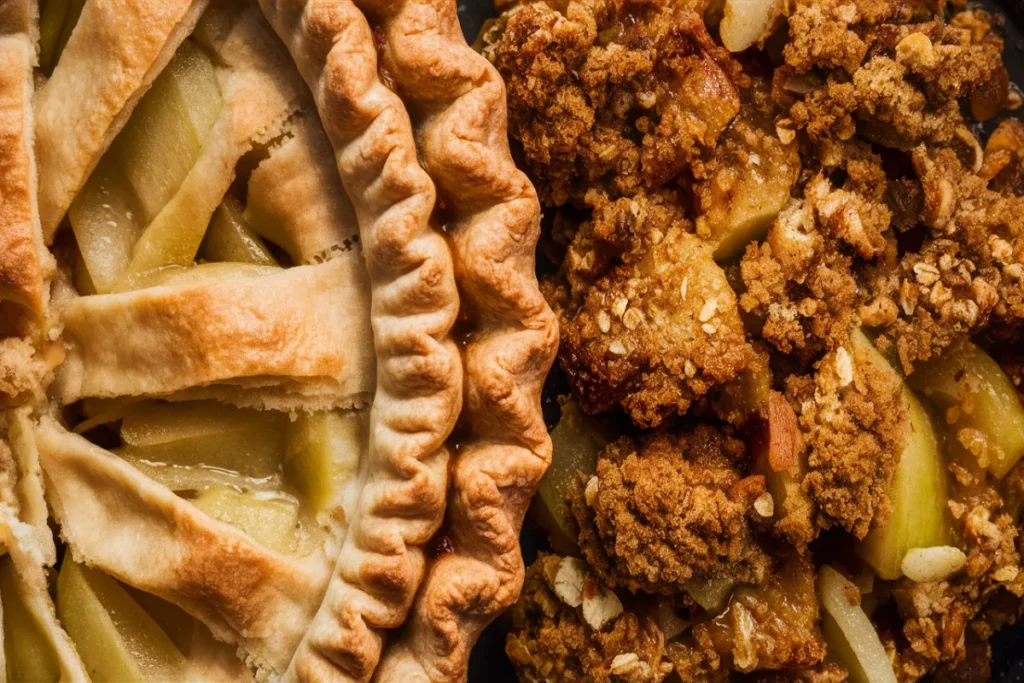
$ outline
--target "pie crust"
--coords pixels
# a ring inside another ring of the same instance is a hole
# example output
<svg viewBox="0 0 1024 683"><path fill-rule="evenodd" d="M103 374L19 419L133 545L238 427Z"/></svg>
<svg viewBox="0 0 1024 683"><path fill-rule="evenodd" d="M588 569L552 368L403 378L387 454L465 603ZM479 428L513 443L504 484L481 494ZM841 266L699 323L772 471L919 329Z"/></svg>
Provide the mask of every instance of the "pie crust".
<svg viewBox="0 0 1024 683"><path fill-rule="evenodd" d="M551 456L540 408L540 388L558 345L555 320L536 287L533 257L540 211L533 188L513 164L506 141L503 85L493 68L464 44L452 2L353 3L348 0L172 0L160 3L89 0L53 76L35 94L33 123L34 8L26 1L0 10L0 187L21 200L4 204L0 248L0 397L10 408L0 416L0 535L69 680L85 680L84 669L47 596L47 570L57 558L47 518L52 513L74 559L178 605L234 646L261 679L346 680L464 678L469 651L481 629L516 598L524 575L517 539L526 505ZM259 210L281 227L277 242L295 265L283 270L254 266L228 271L212 264L162 273L145 288L121 279L109 293L80 296L43 246L150 85L188 35L215 57L224 105L193 168L151 224L174 219L182 208L210 217L231 183L235 166L257 143L270 151L248 177L248 189L259 188ZM42 392L47 389L54 406L86 400L207 399L287 413L369 405L369 441L330 540L299 559L268 549L237 528L214 519L125 461L65 428ZM225 676L231 665L212 657L191 663L197 678ZM441 533L455 550L439 557L429 551ZM464 406L458 456L448 439ZM385 647L386 631L402 626L412 608L413 620ZM461 343L451 338L458 317Z"/></svg>
<svg viewBox="0 0 1024 683"><path fill-rule="evenodd" d="M464 681L470 652L482 629L517 599L523 582L523 564L518 538L526 508L551 458L551 444L541 410L540 391L557 349L557 324L536 283L534 253L539 231L540 208L534 188L512 160L507 143L504 83L492 65L465 43L454 3L446 0L362 1L359 7L379 21L384 69L411 110L422 162L436 183L440 200L446 207L446 232L450 235L463 306L465 397L458 435L459 449L453 468L444 534L454 551L440 554L430 562L409 623L387 652L377 675L382 680Z"/></svg>

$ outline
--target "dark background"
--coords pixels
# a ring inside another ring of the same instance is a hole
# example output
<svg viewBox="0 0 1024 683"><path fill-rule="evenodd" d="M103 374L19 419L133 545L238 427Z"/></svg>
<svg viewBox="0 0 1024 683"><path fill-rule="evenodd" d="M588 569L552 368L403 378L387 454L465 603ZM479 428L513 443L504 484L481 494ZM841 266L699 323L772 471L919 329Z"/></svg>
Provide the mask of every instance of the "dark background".
<svg viewBox="0 0 1024 683"><path fill-rule="evenodd" d="M502 616L486 629L472 653L469 670L469 683L511 683L516 681L514 670L504 654L504 644L509 625L506 616ZM985 0L969 4L980 6L1004 16L1006 45L1003 57L1012 82L1024 87L1024 37L1018 27L1024 27L1024 0ZM992 639L993 655L991 680L998 683L1024 683L1024 620L1016 626L1004 629ZM474 41L483 22L494 14L492 0L458 0L458 10L464 33L469 44ZM521 542L527 566L535 559L540 533L527 517L521 536ZM994 128L995 121L984 125L987 132Z"/></svg>

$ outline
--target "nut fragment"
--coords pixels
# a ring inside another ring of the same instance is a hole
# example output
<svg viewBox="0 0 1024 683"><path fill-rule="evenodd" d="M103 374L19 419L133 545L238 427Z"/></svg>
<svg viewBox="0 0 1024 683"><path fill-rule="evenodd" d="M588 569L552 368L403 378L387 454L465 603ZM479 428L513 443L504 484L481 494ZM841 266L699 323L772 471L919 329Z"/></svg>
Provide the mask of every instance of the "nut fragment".
<svg viewBox="0 0 1024 683"><path fill-rule="evenodd" d="M800 442L800 437L797 419L792 407L782 394L776 391L772 391L769 396L769 413L768 417L769 443L768 461L771 468L774 472L787 471L796 466Z"/></svg>
<svg viewBox="0 0 1024 683"><path fill-rule="evenodd" d="M703 323L707 322L713 318L717 310L718 302L714 297L705 302L698 316L699 321Z"/></svg>
<svg viewBox="0 0 1024 683"><path fill-rule="evenodd" d="M766 491L754 500L753 506L755 510L761 517L768 518L772 517L774 513L774 500L771 494Z"/></svg>
<svg viewBox="0 0 1024 683"><path fill-rule="evenodd" d="M584 497L588 506L593 507L596 501L600 488L600 482L598 476L592 476L587 483L584 492Z"/></svg>
<svg viewBox="0 0 1024 683"><path fill-rule="evenodd" d="M847 386L853 382L853 362L851 357L844 347L840 347L837 351L835 360L836 370L841 386Z"/></svg>
<svg viewBox="0 0 1024 683"><path fill-rule="evenodd" d="M790 119L784 118L776 122L776 134L778 138L784 145L788 145L794 141L796 134L793 123Z"/></svg>
<svg viewBox="0 0 1024 683"><path fill-rule="evenodd" d="M637 308L630 308L625 313L622 318L624 326L629 330L635 330L643 321L643 315Z"/></svg>
<svg viewBox="0 0 1024 683"><path fill-rule="evenodd" d="M915 548L908 551L902 562L902 571L906 577L918 583L940 581L948 578L963 568L966 562L966 556L960 549L950 546L936 546L924 548Z"/></svg>
<svg viewBox="0 0 1024 683"><path fill-rule="evenodd" d="M783 8L782 3L778 3L774 0L726 0L723 11L723 17L720 23L719 32L723 45L732 52L739 52L745 50L766 36Z"/></svg>
<svg viewBox="0 0 1024 683"><path fill-rule="evenodd" d="M628 306L628 301L625 297L620 297L613 302L611 310L613 314L617 317L621 318Z"/></svg>
<svg viewBox="0 0 1024 683"><path fill-rule="evenodd" d="M586 579L586 564L578 558L567 557L562 559L554 579L554 592L565 604L571 607L579 607L583 601L583 592Z"/></svg>
<svg viewBox="0 0 1024 683"><path fill-rule="evenodd" d="M627 676L640 668L640 663L639 656L635 653L632 652L619 654L614 657L610 666L609 672L613 675Z"/></svg>
<svg viewBox="0 0 1024 683"><path fill-rule="evenodd" d="M614 592L602 586L595 586L591 594L586 594L582 600L583 616L586 623L594 630L599 630L616 618L623 612L623 606Z"/></svg>

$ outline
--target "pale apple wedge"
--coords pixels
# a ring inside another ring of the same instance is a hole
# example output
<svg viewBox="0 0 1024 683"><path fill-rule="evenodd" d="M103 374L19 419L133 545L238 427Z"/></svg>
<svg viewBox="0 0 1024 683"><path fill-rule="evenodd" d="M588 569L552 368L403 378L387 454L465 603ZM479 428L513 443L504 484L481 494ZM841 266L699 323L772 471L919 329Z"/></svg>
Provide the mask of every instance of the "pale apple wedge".
<svg viewBox="0 0 1024 683"><path fill-rule="evenodd" d="M226 197L214 213L199 249L198 256L203 260L218 262L237 262L261 265L278 265L276 260L261 239L248 225L241 203L230 197Z"/></svg>
<svg viewBox="0 0 1024 683"><path fill-rule="evenodd" d="M569 499L580 473L590 476L595 474L599 452L607 445L607 440L598 426L583 413L574 402L568 401L562 405L561 419L551 433L552 445L552 463L541 481L531 507L532 514L535 520L547 534L554 550L565 555L578 553L574 529L569 524Z"/></svg>
<svg viewBox="0 0 1024 683"><path fill-rule="evenodd" d="M46 683L60 681L60 671L56 654L44 631L26 603L15 575L16 570L10 556L5 556L0 559L0 604L2 604L3 644L6 673L6 680L14 682L27 681Z"/></svg>
<svg viewBox="0 0 1024 683"><path fill-rule="evenodd" d="M81 565L66 556L57 581L57 611L62 623L73 641L92 679L98 681L182 681L186 663L185 658L162 629L114 579L97 570Z"/></svg>
<svg viewBox="0 0 1024 683"><path fill-rule="evenodd" d="M204 142L220 113L222 102L216 74L210 58L189 39L179 47L174 57L153 83L152 88L141 100L110 151L122 169L135 194L140 206L144 223L151 221L174 195L199 156Z"/></svg>
<svg viewBox="0 0 1024 683"><path fill-rule="evenodd" d="M130 460L141 460L175 466L194 467L203 466L238 473L253 480L279 476L285 450L288 419L286 414L243 409L210 401L177 403L149 403L138 407L123 418L120 432L123 443L122 455Z"/></svg>
<svg viewBox="0 0 1024 683"><path fill-rule="evenodd" d="M80 193L71 204L68 215L89 279L96 292L103 293L110 291L131 260L133 248L142 231L141 216L132 190L119 167L108 157L103 157ZM81 294L91 293L79 287Z"/></svg>
<svg viewBox="0 0 1024 683"><path fill-rule="evenodd" d="M905 383L903 389L904 402L907 408L911 429L908 442L901 454L890 491L891 509L890 517L884 526L873 528L857 546L858 552L880 577L887 580L898 579L902 574L901 565L904 557L911 548L943 545L948 541L949 529L946 508L948 479L946 458L932 419L927 409ZM856 330L851 337L854 347L860 351L854 356L872 363L882 370L898 375L898 371L860 330Z"/></svg>
<svg viewBox="0 0 1024 683"><path fill-rule="evenodd" d="M826 565L821 568L817 583L818 594L824 610L822 627L828 648L828 659L839 662L849 673L850 680L867 683L896 683L896 679L885 650L874 627L859 603L860 592L856 585L845 578L840 572Z"/></svg>
<svg viewBox="0 0 1024 683"><path fill-rule="evenodd" d="M945 350L940 357L919 365L907 379L908 383L945 413L939 423L947 434L947 448L951 448L951 455L976 458L979 464L998 478L1003 478L1024 454L1024 407L1011 380L990 356L973 343L964 341Z"/></svg>
<svg viewBox="0 0 1024 683"><path fill-rule="evenodd" d="M946 508L948 477L945 458L931 418L923 405L911 391L905 390L905 397L908 404L911 427L910 441L902 454L892 485L890 517L884 526L873 528L858 546L858 552L875 570L879 577L889 580L898 579L902 574L901 566L906 552L913 548L939 546L948 542L949 530Z"/></svg>
<svg viewBox="0 0 1024 683"><path fill-rule="evenodd" d="M309 504L314 514L340 508L346 484L355 477L361 457L368 444L368 412L326 411L312 414L301 414L289 427L284 472L287 483L296 490L301 500Z"/></svg>
<svg viewBox="0 0 1024 683"><path fill-rule="evenodd" d="M218 486L203 491L192 502L213 518L239 528L263 546L288 555L296 550L299 519L299 506L295 499L282 494L253 492L240 492L230 487Z"/></svg>

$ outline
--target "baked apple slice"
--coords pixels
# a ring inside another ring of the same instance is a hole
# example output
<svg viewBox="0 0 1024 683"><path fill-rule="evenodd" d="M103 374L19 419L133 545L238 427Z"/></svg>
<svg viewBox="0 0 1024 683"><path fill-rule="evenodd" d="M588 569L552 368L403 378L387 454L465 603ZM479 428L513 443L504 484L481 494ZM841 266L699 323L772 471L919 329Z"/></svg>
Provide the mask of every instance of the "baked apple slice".
<svg viewBox="0 0 1024 683"><path fill-rule="evenodd" d="M151 221L174 195L198 157L207 136L222 109L222 101L215 71L210 58L190 40L186 40L141 100L108 154L112 154L120 165L139 202L144 223Z"/></svg>
<svg viewBox="0 0 1024 683"><path fill-rule="evenodd" d="M64 560L57 581L57 613L94 681L177 681L183 678L187 661L168 636L135 600L114 579L99 571L77 563L68 556Z"/></svg>
<svg viewBox="0 0 1024 683"><path fill-rule="evenodd" d="M284 452L288 421L287 414L243 409L211 401L176 403L149 403L141 405L123 417L120 433L124 446L121 453L127 457L182 467L211 468L233 472L258 480L279 475Z"/></svg>
<svg viewBox="0 0 1024 683"><path fill-rule="evenodd" d="M120 169L110 156L105 156L101 160L68 210L68 216L89 278L97 293L109 293L130 263L134 246L142 231L140 215L132 189ZM80 285L78 290L83 294L90 294Z"/></svg>
<svg viewBox="0 0 1024 683"><path fill-rule="evenodd" d="M277 265L277 261L269 251L261 238L249 227L244 208L239 201L231 197L226 197L214 213L199 249L198 256L203 260L218 262L237 262L261 265Z"/></svg>
<svg viewBox="0 0 1024 683"><path fill-rule="evenodd" d="M887 580L895 580L902 575L901 562L909 549L944 545L948 539L949 528L946 513L947 487L947 462L933 422L926 408L905 383L902 394L907 407L911 430L907 445L901 454L890 491L891 511L889 519L884 526L873 528L858 546L858 552L880 577ZM852 344L861 351L856 357L866 359L885 371L898 374L896 370L861 331L857 330L852 336Z"/></svg>
<svg viewBox="0 0 1024 683"><path fill-rule="evenodd" d="M179 192L186 177L199 157L205 142L222 109L222 101L215 70L209 57L191 41L186 40L136 109L111 151L117 156L137 198L146 228L136 244L129 272L137 273L167 265L187 266L193 262L209 222L209 214L202 210L201 203Z"/></svg>
<svg viewBox="0 0 1024 683"><path fill-rule="evenodd" d="M947 496L947 475L945 459L931 418L926 409L912 392L905 390L911 427L910 439L902 454L893 480L890 517L884 526L872 529L859 545L859 553L882 579L893 580L901 576L903 558L910 549L938 546L947 544L949 530L945 507Z"/></svg>
<svg viewBox="0 0 1024 683"><path fill-rule="evenodd" d="M299 524L299 504L294 498L282 494L247 491L242 492L228 486L215 486L202 491L192 502L211 517L239 528L261 544L280 553L292 553L296 549Z"/></svg>
<svg viewBox="0 0 1024 683"><path fill-rule="evenodd" d="M3 631L3 646L7 680L55 683L61 678L57 655L40 625L24 600L15 575L16 570L10 555L0 557L0 603L2 607Z"/></svg>
<svg viewBox="0 0 1024 683"><path fill-rule="evenodd" d="M964 341L945 350L941 356L919 365L907 379L908 383L945 412L945 420L939 421L947 435L947 445L953 457L972 458L998 478L1003 478L1024 454L1024 408L1012 382L995 360L973 343Z"/></svg>
<svg viewBox="0 0 1024 683"><path fill-rule="evenodd" d="M367 421L362 414L349 411L327 411L301 415L289 426L284 464L285 479L315 514L334 509L340 509L345 484L355 476L359 467L361 444L367 443Z"/></svg>
<svg viewBox="0 0 1024 683"><path fill-rule="evenodd" d="M828 647L829 657L839 662L849 673L851 680L875 683L896 683L896 679L885 650L874 627L859 603L860 592L857 586L827 564L820 569L817 584L819 598L824 609L822 628Z"/></svg>
<svg viewBox="0 0 1024 683"><path fill-rule="evenodd" d="M547 534L554 550L561 554L574 554L578 552L575 532L568 523L569 513L568 501L581 473L588 476L596 473L598 455L607 444L607 440L597 425L585 415L573 401L568 401L562 405L561 419L551 433L552 445L552 460L548 470L541 480L531 508L535 520Z"/></svg>

